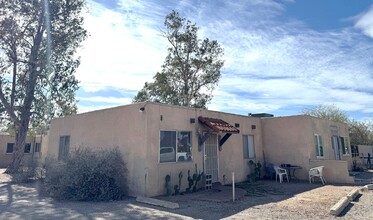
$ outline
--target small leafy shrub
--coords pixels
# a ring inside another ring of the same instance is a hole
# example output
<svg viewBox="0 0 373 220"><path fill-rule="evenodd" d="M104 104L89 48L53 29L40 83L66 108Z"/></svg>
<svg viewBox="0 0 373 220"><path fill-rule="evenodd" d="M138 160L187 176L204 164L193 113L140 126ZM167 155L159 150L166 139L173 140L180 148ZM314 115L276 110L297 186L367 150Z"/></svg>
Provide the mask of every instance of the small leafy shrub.
<svg viewBox="0 0 373 220"><path fill-rule="evenodd" d="M251 171L249 175L248 176L250 182L254 182L260 179L261 177L261 170L262 166L260 162L255 163L253 160L250 160L248 163L249 168L250 166Z"/></svg>
<svg viewBox="0 0 373 220"><path fill-rule="evenodd" d="M94 151L88 148L84 148L80 147L69 154L68 158L64 161L58 161L53 158L47 158L45 166L45 177L43 187L43 192L48 195L56 199L61 200L92 201L100 201L119 200L124 198L127 193L127 170L126 165L118 148L106 149L102 149Z"/></svg>
<svg viewBox="0 0 373 220"><path fill-rule="evenodd" d="M355 171L360 172L364 171L363 164L360 158L358 160L357 157L353 157L353 158L352 162L353 166L352 170Z"/></svg>

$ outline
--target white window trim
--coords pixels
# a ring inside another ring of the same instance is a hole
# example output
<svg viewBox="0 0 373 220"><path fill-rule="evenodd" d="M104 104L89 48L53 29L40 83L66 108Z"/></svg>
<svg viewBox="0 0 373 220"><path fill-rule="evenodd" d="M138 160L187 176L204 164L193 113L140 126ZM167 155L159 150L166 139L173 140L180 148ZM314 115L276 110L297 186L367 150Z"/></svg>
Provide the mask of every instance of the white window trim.
<svg viewBox="0 0 373 220"><path fill-rule="evenodd" d="M322 145L320 145L320 138L322 143L322 136L319 134L314 134L314 137L318 137L317 140L317 151L319 152L316 152L316 158L319 159L324 159L325 152L324 151L325 151L325 147ZM317 156L320 155L321 155L320 146L322 146L323 150L323 154L322 156Z"/></svg>
<svg viewBox="0 0 373 220"><path fill-rule="evenodd" d="M171 130L160 130L159 133L158 150L158 163L160 164L164 164L181 163L192 162L194 161L193 152L193 133L192 131L184 130L173 130L169 129ZM161 162L160 159L160 148L161 132L168 132L166 131L176 132L175 139L176 137L175 156L175 161ZM177 150L177 137L178 132L189 132L190 134L190 140L192 152L192 160L178 161L178 158L176 158Z"/></svg>
<svg viewBox="0 0 373 220"><path fill-rule="evenodd" d="M247 140L248 146L247 144L247 149L248 157L245 156L247 155L243 155L244 160L255 160L256 158L256 153L255 140L254 135L248 134L244 134L242 135L243 139L245 137ZM248 137L251 136L253 137L253 147L254 154L251 158L249 152L249 148ZM244 144L243 142L242 145Z"/></svg>

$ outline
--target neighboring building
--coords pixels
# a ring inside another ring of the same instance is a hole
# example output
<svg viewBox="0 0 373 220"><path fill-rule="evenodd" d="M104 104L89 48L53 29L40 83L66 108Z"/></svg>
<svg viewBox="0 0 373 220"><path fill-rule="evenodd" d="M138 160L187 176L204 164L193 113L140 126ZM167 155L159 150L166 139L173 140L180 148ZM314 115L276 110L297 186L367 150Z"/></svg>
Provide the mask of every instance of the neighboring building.
<svg viewBox="0 0 373 220"><path fill-rule="evenodd" d="M367 165L368 157L368 152L370 155L370 160L372 164L373 162L373 146L369 145L358 145L357 147L357 151L356 156L360 157L362 163L365 167Z"/></svg>
<svg viewBox="0 0 373 220"><path fill-rule="evenodd" d="M348 170L352 170L352 160L350 147L348 126L344 123L336 122L304 115L295 116L266 118L262 119L264 153L266 161L270 161L275 164L294 164L302 167L302 169L295 171L296 177L303 179L308 179L308 172L310 168L318 166L325 166L324 171L324 175L328 182L350 183L354 182L354 178L349 176Z"/></svg>
<svg viewBox="0 0 373 220"><path fill-rule="evenodd" d="M27 136L25 145L23 149L24 153L24 161L28 161L33 160L41 161L47 154L47 137L45 136L38 135L34 137L28 137ZM5 168L12 162L13 158L13 154L15 150L15 136L10 135L6 134L1 134L0 137L0 168Z"/></svg>
<svg viewBox="0 0 373 220"><path fill-rule="evenodd" d="M348 152L338 154L341 160L336 160L332 156L332 135L336 144L345 143L345 151L350 151L346 124L332 122L307 116L299 116L276 118L259 118L267 115L257 115L245 116L192 108L152 103L138 103L124 106L90 112L52 120L50 128L48 154L63 160L72 149L79 146L95 148L106 147L119 147L127 164L129 172L129 187L131 195L138 195L151 196L165 194L165 178L167 174L171 175L171 186L178 184L178 172L183 171L183 176L181 192L187 187L187 173L189 169L193 175L196 163L198 169L212 176L212 181L227 184L232 182L232 172L234 172L236 182L245 181L251 170L247 163L251 160L263 163L270 162L275 164L288 163L299 165L304 168L296 172L303 179L307 179L308 168L321 164L325 165L326 179L330 182L347 182L351 180L348 176L348 171L350 164L350 157ZM315 135L319 135L318 141L322 141L321 150L315 151ZM299 119L299 126L295 128L292 124L296 124ZM296 149L291 152L290 148ZM340 175L347 178L342 179Z"/></svg>

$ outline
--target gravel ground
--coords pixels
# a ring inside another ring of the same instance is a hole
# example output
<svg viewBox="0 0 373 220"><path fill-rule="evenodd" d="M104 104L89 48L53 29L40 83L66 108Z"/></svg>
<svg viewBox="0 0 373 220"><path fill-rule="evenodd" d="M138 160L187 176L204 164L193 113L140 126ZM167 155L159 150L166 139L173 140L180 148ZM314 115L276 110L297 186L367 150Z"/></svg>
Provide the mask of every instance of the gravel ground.
<svg viewBox="0 0 373 220"><path fill-rule="evenodd" d="M235 202L222 203L206 201L183 199L183 196L170 197L165 199L179 203L180 209L173 211L176 213L189 216L200 219L373 219L373 191L366 192L350 205L341 216L335 217L329 214L330 208L344 196L354 189L362 187L360 186L316 185L305 182L291 183L285 183L281 184L264 180L263 184L270 188L274 188L285 193L278 195L274 195L268 194L262 197L251 196L247 196Z"/></svg>
<svg viewBox="0 0 373 220"><path fill-rule="evenodd" d="M9 176L2 174L3 170L0 170L0 219L373 219L373 190L365 192L352 203L338 218L329 214L330 208L342 197L352 190L362 186L349 186L310 184L306 182L288 183L279 184L272 181L264 181L259 183L267 189L275 189L264 195L246 196L235 202L213 202L196 194L157 198L180 203L180 208L175 210L157 207L139 203L132 198L116 202L60 202L44 197L39 196L37 192L38 184L11 184Z"/></svg>

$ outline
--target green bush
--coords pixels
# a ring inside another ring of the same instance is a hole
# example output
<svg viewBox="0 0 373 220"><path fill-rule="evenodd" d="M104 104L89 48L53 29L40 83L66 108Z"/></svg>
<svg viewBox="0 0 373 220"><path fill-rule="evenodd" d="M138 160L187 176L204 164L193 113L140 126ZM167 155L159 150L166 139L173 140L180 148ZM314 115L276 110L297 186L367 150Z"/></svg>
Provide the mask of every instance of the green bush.
<svg viewBox="0 0 373 220"><path fill-rule="evenodd" d="M118 148L108 149L102 149L94 151L88 148L78 148L69 154L69 157L64 161L58 161L53 158L47 158L45 166L45 177L43 187L43 192L52 197L59 200L94 201L100 201L119 200L124 198L127 193L127 170L126 165Z"/></svg>

